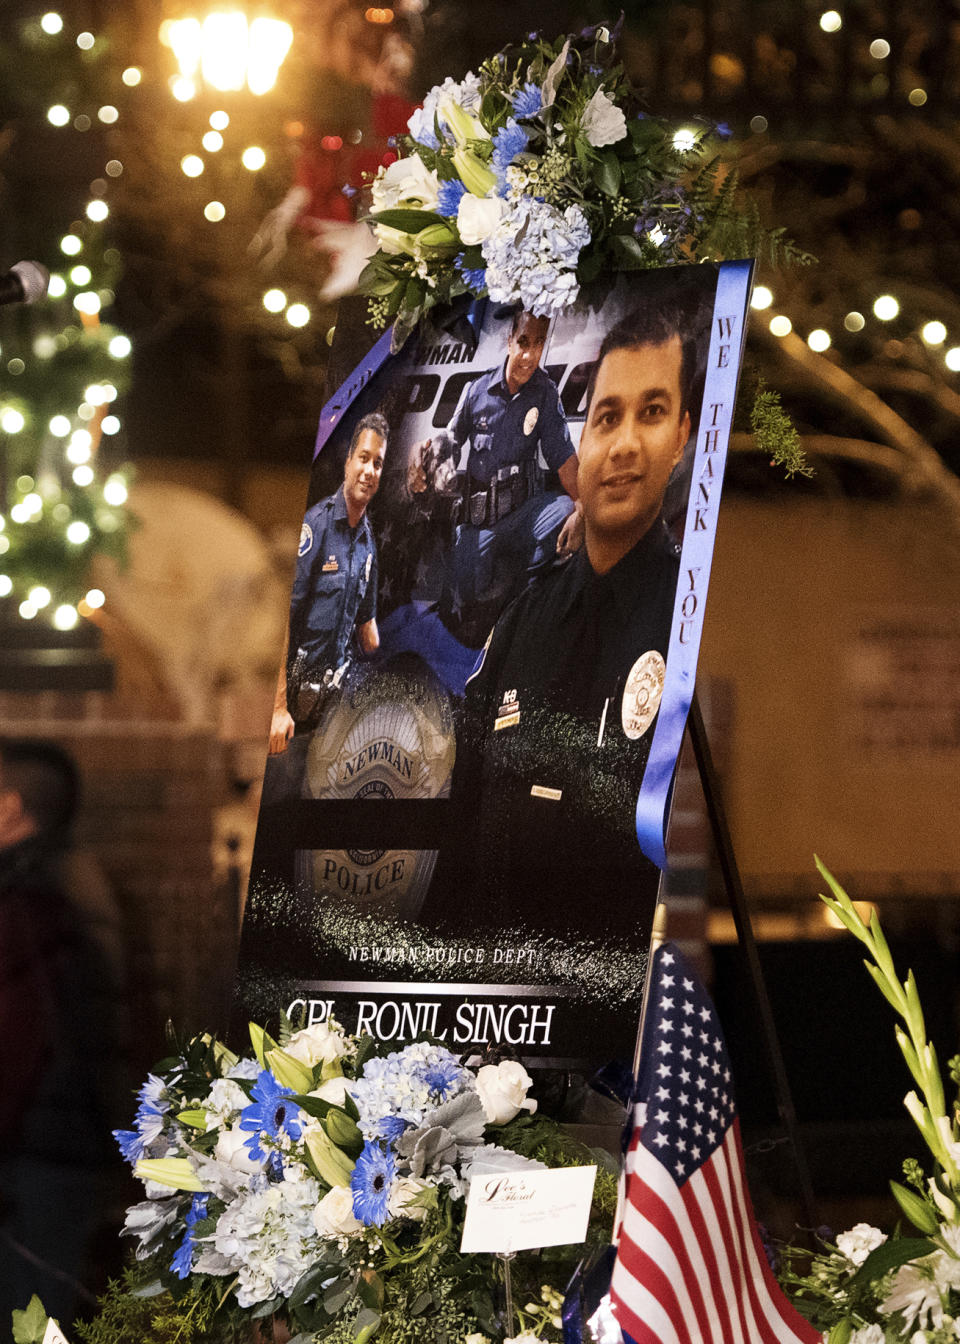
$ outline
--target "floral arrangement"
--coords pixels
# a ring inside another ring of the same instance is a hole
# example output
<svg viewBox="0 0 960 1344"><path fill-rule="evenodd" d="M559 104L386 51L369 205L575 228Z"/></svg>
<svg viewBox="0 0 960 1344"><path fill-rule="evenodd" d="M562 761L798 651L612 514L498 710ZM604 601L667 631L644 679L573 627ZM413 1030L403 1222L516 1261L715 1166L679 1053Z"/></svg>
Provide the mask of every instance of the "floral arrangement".
<svg viewBox="0 0 960 1344"><path fill-rule="evenodd" d="M851 899L822 864L817 864L833 895L821 897L847 929L864 944L870 956L865 967L905 1025L896 1027L896 1038L915 1084L903 1103L920 1130L932 1158L932 1174L927 1174L919 1162L911 1158L904 1165L905 1184L891 1181L891 1190L914 1234L905 1234L899 1229L891 1236L862 1222L832 1241L822 1241L816 1254L789 1247L784 1254L779 1278L799 1309L822 1331L825 1344L944 1344L960 1342L960 1096L947 1108L941 1075L933 1045L928 1040L913 972L900 981L875 911L866 925ZM951 1080L960 1086L960 1055L949 1062Z"/></svg>
<svg viewBox="0 0 960 1344"><path fill-rule="evenodd" d="M305 1344L309 1341L406 1341L418 1335L445 1344L476 1344L518 1335L498 1298L498 1261L459 1252L467 1184L479 1174L535 1167L600 1163L590 1233L597 1246L609 1242L616 1199L617 1165L608 1155L584 1148L537 1111L528 1072L515 1059L469 1066L441 1045L423 1042L380 1055L372 1038L346 1036L333 1021L296 1030L284 1021L279 1043L251 1024L254 1057L240 1058L219 1041L197 1037L156 1067L141 1090L133 1129L115 1132L120 1148L145 1186L145 1198L127 1211L124 1232L135 1245L135 1264L106 1297L96 1320L75 1330L89 1344L235 1339L239 1328L269 1317ZM537 1337L559 1326L562 1290L585 1249L579 1246L519 1255L512 1269L521 1335Z"/></svg>
<svg viewBox="0 0 960 1344"><path fill-rule="evenodd" d="M380 326L395 318L395 344L399 344L427 309L467 293L522 306L540 316L554 315L577 299L580 286L605 273L685 262L762 255L771 260L810 261L777 230L763 230L755 203L738 200L736 171L711 151L730 130L702 121L681 128L645 113L615 54L620 24L613 30L601 25L550 43L535 34L498 54L459 82L449 78L429 91L400 142L401 157L378 173L372 184L371 220L379 247L360 277L360 289L371 297L371 318Z"/></svg>

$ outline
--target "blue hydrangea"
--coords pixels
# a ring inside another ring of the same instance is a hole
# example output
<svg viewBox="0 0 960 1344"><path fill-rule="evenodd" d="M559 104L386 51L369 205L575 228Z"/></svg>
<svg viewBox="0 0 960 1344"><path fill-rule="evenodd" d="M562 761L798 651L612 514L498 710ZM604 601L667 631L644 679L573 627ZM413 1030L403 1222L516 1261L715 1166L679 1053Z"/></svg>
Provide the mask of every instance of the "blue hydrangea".
<svg viewBox="0 0 960 1344"><path fill-rule="evenodd" d="M456 217L458 213L460 202L466 193L466 186L458 179L440 182L438 191L437 212L441 215L449 218Z"/></svg>
<svg viewBox="0 0 960 1344"><path fill-rule="evenodd" d="M443 1085L442 1099L448 1100L462 1092L475 1089L475 1076L460 1064L456 1056L441 1046L416 1043L383 1057L367 1060L361 1078L349 1084L349 1091L358 1108L360 1129L366 1139L393 1142L399 1132L389 1121L398 1119L406 1125L418 1126L427 1112L435 1107L441 1094L431 1083Z"/></svg>
<svg viewBox="0 0 960 1344"><path fill-rule="evenodd" d="M525 129L519 126L513 118L509 118L506 124L496 133L493 143L492 163L501 191L506 187L506 170L519 154L526 150L528 137Z"/></svg>
<svg viewBox="0 0 960 1344"><path fill-rule="evenodd" d="M390 1191L396 1174L396 1163L393 1154L375 1142L367 1142L356 1162L351 1178L354 1216L366 1226L381 1226L388 1220Z"/></svg>
<svg viewBox="0 0 960 1344"><path fill-rule="evenodd" d="M578 206L572 205L561 211L547 203L523 196L513 203L494 232L481 246L487 265L487 285L491 299L504 303L521 303L523 308L538 316L552 316L574 302L579 294L576 270L581 251L590 241L591 236L586 217Z"/></svg>
<svg viewBox="0 0 960 1344"><path fill-rule="evenodd" d="M470 267L465 264L465 253L460 253L455 258L454 265L460 272L464 282L473 292L482 292L486 287L486 269Z"/></svg>
<svg viewBox="0 0 960 1344"><path fill-rule="evenodd" d="M531 82L527 82L512 95L511 103L515 118L533 118L542 108L542 96L541 89Z"/></svg>

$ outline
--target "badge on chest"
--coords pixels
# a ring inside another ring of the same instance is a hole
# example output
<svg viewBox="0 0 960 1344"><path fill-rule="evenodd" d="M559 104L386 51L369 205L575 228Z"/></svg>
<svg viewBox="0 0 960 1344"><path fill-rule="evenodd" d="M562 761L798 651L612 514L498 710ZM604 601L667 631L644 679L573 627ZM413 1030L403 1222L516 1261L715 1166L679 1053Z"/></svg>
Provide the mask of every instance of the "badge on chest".
<svg viewBox="0 0 960 1344"><path fill-rule="evenodd" d="M322 566L322 573L335 573L339 572L339 565L335 555L330 555Z"/></svg>
<svg viewBox="0 0 960 1344"><path fill-rule="evenodd" d="M505 691L495 719L494 730L497 731L514 726L519 722L520 712L520 705L515 688Z"/></svg>

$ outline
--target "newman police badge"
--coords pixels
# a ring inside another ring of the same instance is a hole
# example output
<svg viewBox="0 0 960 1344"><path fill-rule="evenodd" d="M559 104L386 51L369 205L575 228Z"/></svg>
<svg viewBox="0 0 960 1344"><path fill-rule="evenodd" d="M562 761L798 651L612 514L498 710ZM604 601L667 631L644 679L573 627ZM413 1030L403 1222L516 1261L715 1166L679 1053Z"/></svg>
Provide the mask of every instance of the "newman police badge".
<svg viewBox="0 0 960 1344"><path fill-rule="evenodd" d="M628 675L622 698L621 717L623 730L628 739L635 740L640 738L651 724L658 710L664 686L665 662L661 654L654 649L643 654L633 665Z"/></svg>
<svg viewBox="0 0 960 1344"><path fill-rule="evenodd" d="M313 535L311 527L305 522L303 522L300 535L298 547L298 556L303 556L308 553L311 548L313 539Z"/></svg>
<svg viewBox="0 0 960 1344"><path fill-rule="evenodd" d="M525 436L530 436L537 425L539 412L537 407L531 407L526 414L523 423L523 432Z"/></svg>

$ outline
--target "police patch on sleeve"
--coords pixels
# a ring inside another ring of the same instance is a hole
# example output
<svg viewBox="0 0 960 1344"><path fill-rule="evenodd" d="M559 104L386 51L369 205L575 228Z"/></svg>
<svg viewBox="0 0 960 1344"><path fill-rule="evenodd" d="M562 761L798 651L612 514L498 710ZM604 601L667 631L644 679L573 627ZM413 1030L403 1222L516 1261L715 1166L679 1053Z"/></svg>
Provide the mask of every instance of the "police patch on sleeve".
<svg viewBox="0 0 960 1344"><path fill-rule="evenodd" d="M304 521L301 530L298 547L298 556L303 556L308 553L312 546L313 538L313 533L311 527Z"/></svg>
<svg viewBox="0 0 960 1344"><path fill-rule="evenodd" d="M628 739L637 740L644 734L652 722L658 710L663 691L665 671L665 661L658 651L652 650L645 653L635 661L628 675L622 698L621 718L623 730Z"/></svg>
<svg viewBox="0 0 960 1344"><path fill-rule="evenodd" d="M529 409L524 417L523 426L523 431L524 435L529 436L533 431L537 424L539 416L538 408L534 406Z"/></svg>

